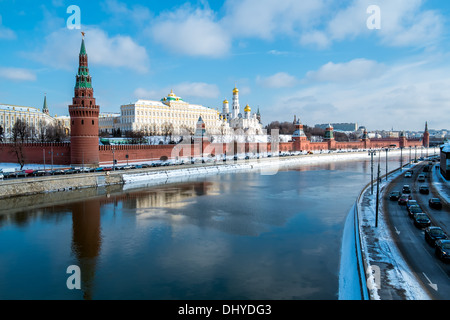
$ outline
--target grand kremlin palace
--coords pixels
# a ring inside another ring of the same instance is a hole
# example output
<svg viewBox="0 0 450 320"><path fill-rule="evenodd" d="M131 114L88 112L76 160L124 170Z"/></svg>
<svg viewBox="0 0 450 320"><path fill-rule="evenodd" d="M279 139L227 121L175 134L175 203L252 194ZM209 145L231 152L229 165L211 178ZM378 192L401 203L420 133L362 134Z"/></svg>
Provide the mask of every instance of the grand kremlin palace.
<svg viewBox="0 0 450 320"><path fill-rule="evenodd" d="M14 125L18 119L25 121L27 125L32 126L38 131L42 126L47 126L50 124L55 122L55 118L54 118L49 115L49 111L47 105L46 96L44 99L44 104L42 110L37 108L32 107L20 106L4 104L0 104L0 126L4 129L4 138L9 138L12 132Z"/></svg>

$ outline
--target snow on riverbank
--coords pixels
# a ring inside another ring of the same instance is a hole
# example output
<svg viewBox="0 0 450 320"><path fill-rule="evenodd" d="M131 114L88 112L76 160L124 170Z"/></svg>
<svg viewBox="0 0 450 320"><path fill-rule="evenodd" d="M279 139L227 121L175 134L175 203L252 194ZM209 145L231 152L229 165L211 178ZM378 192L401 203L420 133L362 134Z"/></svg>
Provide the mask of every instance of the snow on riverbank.
<svg viewBox="0 0 450 320"><path fill-rule="evenodd" d="M127 174L123 174L124 188L128 189L136 187L140 187L186 181L207 175L244 171L256 171L264 175L275 175L280 169L292 166L297 166L303 164L313 164L366 159L370 156L365 152L351 152L347 153L337 153L308 155L265 158L260 160L239 161L239 162L230 161L224 162L218 161L216 165L212 165L184 168L181 167L176 169L151 171Z"/></svg>
<svg viewBox="0 0 450 320"><path fill-rule="evenodd" d="M378 219L378 227L375 227L376 219L376 185L373 196L369 187L364 192L358 203L360 215L359 216L359 230L361 234L362 250L366 265L370 267L372 271L368 279L370 296L372 300L380 300L380 290L389 290L382 286L389 286L391 291L403 296L405 300L427 300L431 299L421 286L392 239L392 235L384 216L382 201L379 202L380 205ZM390 182L404 172L399 171L390 175L386 183L385 178L380 185L380 199L384 198L384 189Z"/></svg>

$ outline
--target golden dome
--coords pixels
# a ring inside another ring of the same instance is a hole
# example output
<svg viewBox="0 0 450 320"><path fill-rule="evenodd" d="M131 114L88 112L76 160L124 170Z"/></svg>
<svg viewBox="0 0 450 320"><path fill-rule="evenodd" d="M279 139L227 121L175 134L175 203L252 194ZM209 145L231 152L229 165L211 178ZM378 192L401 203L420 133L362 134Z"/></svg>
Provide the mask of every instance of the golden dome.
<svg viewBox="0 0 450 320"><path fill-rule="evenodd" d="M223 102L223 104L228 104L229 103L228 100L225 99Z"/></svg>
<svg viewBox="0 0 450 320"><path fill-rule="evenodd" d="M172 89L168 96L171 97L175 97L175 93L174 95L173 91Z"/></svg>
<svg viewBox="0 0 450 320"><path fill-rule="evenodd" d="M244 110L244 112L251 112L251 109L249 105L247 104Z"/></svg>
<svg viewBox="0 0 450 320"><path fill-rule="evenodd" d="M239 91L235 85L235 88L233 90L233 94L235 94L239 93Z"/></svg>

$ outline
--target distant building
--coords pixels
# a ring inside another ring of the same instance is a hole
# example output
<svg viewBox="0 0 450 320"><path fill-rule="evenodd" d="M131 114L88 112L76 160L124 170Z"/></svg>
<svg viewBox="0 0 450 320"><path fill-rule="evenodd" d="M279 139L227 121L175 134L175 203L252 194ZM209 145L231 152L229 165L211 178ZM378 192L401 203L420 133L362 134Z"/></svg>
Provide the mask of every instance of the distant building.
<svg viewBox="0 0 450 320"><path fill-rule="evenodd" d="M115 126L120 129L122 133L129 131L138 131L142 130L148 134L163 135L166 130L165 126L171 126L174 134L180 134L184 129L193 134L195 132L197 120L201 117L205 123L209 133L218 133L221 124L217 110L199 105L190 104L179 97L177 97L172 90L169 95L158 101L145 100L141 99L131 104L121 106L121 111L119 119Z"/></svg>
<svg viewBox="0 0 450 320"><path fill-rule="evenodd" d="M325 124L316 124L315 126L316 128L327 129L329 126L330 124L334 129L336 131L343 131L354 132L358 130L358 128L359 128L357 123L327 123Z"/></svg>
<svg viewBox="0 0 450 320"><path fill-rule="evenodd" d="M55 119L49 115L46 97L44 99L44 104L42 110L34 107L20 106L4 104L0 104L0 124L4 131L4 138L10 138L15 123L19 119L23 120L29 126L33 128L38 131L41 127L45 127L52 123L55 123Z"/></svg>
<svg viewBox="0 0 450 320"><path fill-rule="evenodd" d="M99 129L100 133L106 133L113 134L116 129L118 128L118 124L120 123L120 113L100 113L99 116Z"/></svg>
<svg viewBox="0 0 450 320"><path fill-rule="evenodd" d="M232 131L241 130L245 133L249 135L263 135L263 129L261 121L261 115L258 107L257 113L251 113L251 107L247 104L244 110L244 114L242 114L240 108L239 95L239 91L236 85L233 91L232 110L229 109L229 102L225 99L223 102L222 112L219 116L221 121L223 121L222 130L221 134L226 134Z"/></svg>

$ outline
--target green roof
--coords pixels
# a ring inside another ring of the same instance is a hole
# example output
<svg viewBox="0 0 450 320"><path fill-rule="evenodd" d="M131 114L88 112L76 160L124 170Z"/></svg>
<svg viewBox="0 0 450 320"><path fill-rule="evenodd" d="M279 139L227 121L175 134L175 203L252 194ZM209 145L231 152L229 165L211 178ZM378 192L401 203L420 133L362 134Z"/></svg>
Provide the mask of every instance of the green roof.
<svg viewBox="0 0 450 320"><path fill-rule="evenodd" d="M86 51L85 46L84 39L83 37L81 46L80 51L80 55L86 55Z"/></svg>

